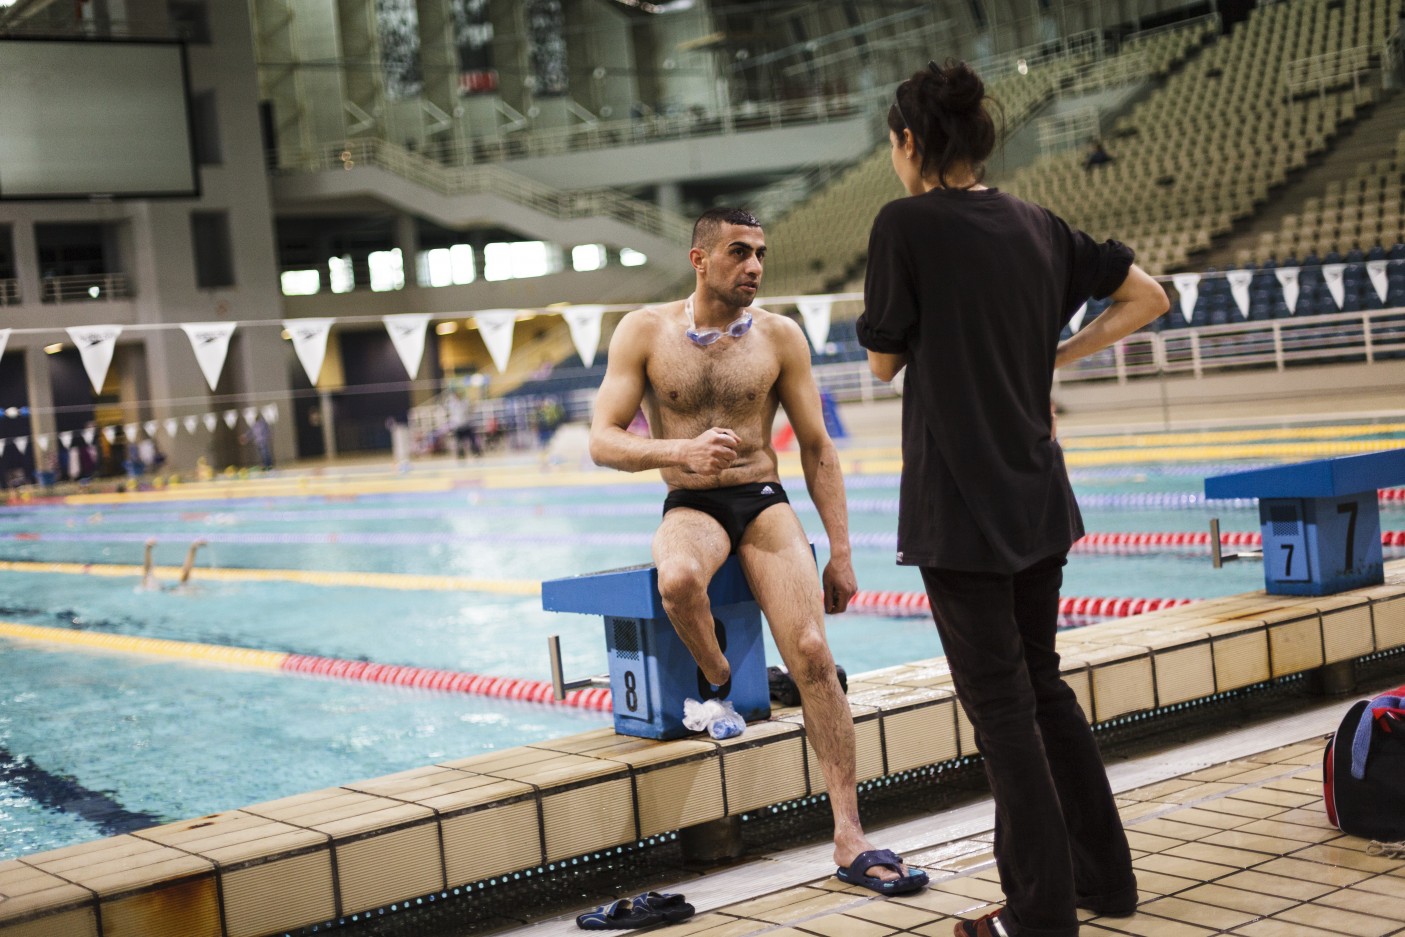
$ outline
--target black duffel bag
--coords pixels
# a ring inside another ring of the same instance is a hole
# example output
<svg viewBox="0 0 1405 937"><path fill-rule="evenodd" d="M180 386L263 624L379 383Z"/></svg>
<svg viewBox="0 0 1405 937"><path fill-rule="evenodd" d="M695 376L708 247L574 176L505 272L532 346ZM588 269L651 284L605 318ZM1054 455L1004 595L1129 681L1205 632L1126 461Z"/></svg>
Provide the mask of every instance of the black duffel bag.
<svg viewBox="0 0 1405 937"><path fill-rule="evenodd" d="M1405 841L1405 685L1372 699L1359 701L1350 708L1325 748L1323 765L1324 799L1329 821L1345 833L1365 838L1388 841Z"/></svg>

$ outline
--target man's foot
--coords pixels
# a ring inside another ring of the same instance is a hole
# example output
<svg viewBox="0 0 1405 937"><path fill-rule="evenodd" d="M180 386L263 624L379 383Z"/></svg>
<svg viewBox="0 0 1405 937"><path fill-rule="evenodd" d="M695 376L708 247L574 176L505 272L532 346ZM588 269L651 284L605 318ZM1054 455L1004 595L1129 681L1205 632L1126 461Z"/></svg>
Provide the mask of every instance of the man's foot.
<svg viewBox="0 0 1405 937"><path fill-rule="evenodd" d="M1000 920L1000 911L995 911L971 921L961 921L956 924L953 933L954 937L1010 937L1010 933Z"/></svg>
<svg viewBox="0 0 1405 937"><path fill-rule="evenodd" d="M890 850L874 850L870 849L857 854L847 866L841 865L835 874L844 883L860 886L884 895L904 894L925 888L929 882L925 871L909 869L902 863L902 859Z"/></svg>

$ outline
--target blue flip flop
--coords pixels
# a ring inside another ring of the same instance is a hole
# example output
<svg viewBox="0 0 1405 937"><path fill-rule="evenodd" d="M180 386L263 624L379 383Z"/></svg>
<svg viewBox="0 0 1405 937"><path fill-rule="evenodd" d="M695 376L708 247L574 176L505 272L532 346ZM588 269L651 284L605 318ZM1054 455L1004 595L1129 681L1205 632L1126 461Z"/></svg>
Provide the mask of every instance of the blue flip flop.
<svg viewBox="0 0 1405 937"><path fill-rule="evenodd" d="M911 893L926 887L929 880L926 871L909 869L906 875L902 875L902 859L890 850L870 850L859 854L848 868L840 867L835 874L842 882L863 887L883 895L895 895ZM867 870L873 867L885 867L899 873L902 877L892 880L886 880L867 874Z"/></svg>
<svg viewBox="0 0 1405 937"><path fill-rule="evenodd" d="M666 919L662 913L649 907L647 903L641 906L635 899L623 898L580 915L575 919L578 927L588 930L608 930L645 928L662 922Z"/></svg>
<svg viewBox="0 0 1405 937"><path fill-rule="evenodd" d="M636 908L658 912L666 922L673 923L688 919L694 915L695 909L693 905L687 903L683 895L674 893L659 893L651 891L637 896L632 899Z"/></svg>

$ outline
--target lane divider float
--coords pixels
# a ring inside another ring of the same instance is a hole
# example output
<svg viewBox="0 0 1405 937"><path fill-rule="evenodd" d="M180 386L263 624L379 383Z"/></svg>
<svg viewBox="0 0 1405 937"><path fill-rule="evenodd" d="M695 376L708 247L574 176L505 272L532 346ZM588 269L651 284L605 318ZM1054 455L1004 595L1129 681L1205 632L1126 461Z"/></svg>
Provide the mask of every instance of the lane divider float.
<svg viewBox="0 0 1405 937"><path fill-rule="evenodd" d="M234 667L285 672L546 704L556 704L551 682L516 678L491 676L413 666L387 664L137 636L0 622L0 637L88 648L102 651L215 663ZM611 694L608 689L594 687L569 692L559 705L598 711L610 711Z"/></svg>
<svg viewBox="0 0 1405 937"><path fill-rule="evenodd" d="M1058 613L1062 616L1081 616L1107 618L1121 618L1169 608L1192 604L1199 600L1191 599L1156 598L1081 597L1061 596ZM860 613L879 614L895 617L924 617L930 615L929 597L923 592L874 591L859 590L850 601L849 610Z"/></svg>

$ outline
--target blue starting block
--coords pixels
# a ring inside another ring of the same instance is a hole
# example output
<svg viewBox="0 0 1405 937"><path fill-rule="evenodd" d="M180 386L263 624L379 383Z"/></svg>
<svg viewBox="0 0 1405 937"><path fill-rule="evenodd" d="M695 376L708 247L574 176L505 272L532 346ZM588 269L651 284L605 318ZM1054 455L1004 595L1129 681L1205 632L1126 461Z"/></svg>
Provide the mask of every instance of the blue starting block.
<svg viewBox="0 0 1405 937"><path fill-rule="evenodd" d="M731 679L719 688L708 683L665 613L657 586L657 570L650 564L542 582L542 605L545 610L603 615L604 619L615 731L620 734L655 739L673 739L692 733L682 725L685 699L727 698L747 722L770 717L770 700L760 612L735 556L728 557L708 588L719 644L731 667Z"/></svg>
<svg viewBox="0 0 1405 937"><path fill-rule="evenodd" d="M1377 489L1405 483L1405 448L1383 452L1313 461L1211 477L1205 480L1206 498L1258 498L1266 585L1268 594L1325 595L1383 582L1383 561Z"/></svg>

